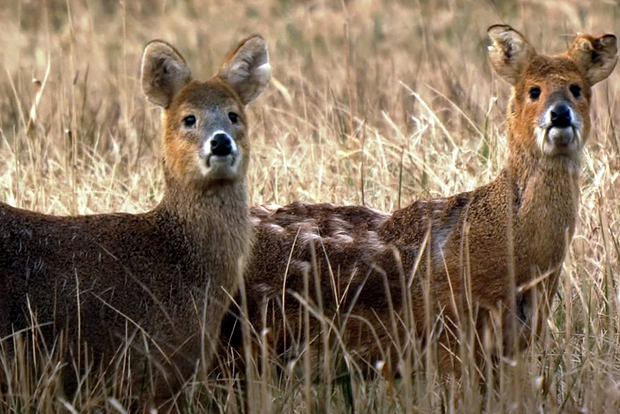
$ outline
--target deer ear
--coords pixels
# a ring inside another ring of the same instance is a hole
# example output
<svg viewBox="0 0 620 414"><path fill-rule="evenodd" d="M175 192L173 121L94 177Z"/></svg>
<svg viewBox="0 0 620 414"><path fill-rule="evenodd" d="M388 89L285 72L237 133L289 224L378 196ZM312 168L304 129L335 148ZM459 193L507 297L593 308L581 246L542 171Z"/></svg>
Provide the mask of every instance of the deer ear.
<svg viewBox="0 0 620 414"><path fill-rule="evenodd" d="M154 40L149 43L144 50L141 67L141 80L143 91L149 101L154 104L166 108L169 106L173 98L179 91L184 86L191 80L191 73L186 61L182 56L174 47L163 41L159 40Z"/></svg>
<svg viewBox="0 0 620 414"><path fill-rule="evenodd" d="M271 69L268 52L265 40L260 35L255 35L243 41L234 49L229 53L216 76L218 77L235 91L244 105L257 98L264 90L268 84L271 78Z"/></svg>
<svg viewBox="0 0 620 414"><path fill-rule="evenodd" d="M532 57L536 55L536 51L525 39L519 32L507 25L494 25L489 28L487 32L493 43L488 47L491 63L495 71L510 84L515 85L523 72L527 67Z"/></svg>
<svg viewBox="0 0 620 414"><path fill-rule="evenodd" d="M577 36L567 51L567 55L572 59L592 86L608 77L614 68L618 59L618 49L616 36L612 34L607 34L596 38L589 35L581 35Z"/></svg>

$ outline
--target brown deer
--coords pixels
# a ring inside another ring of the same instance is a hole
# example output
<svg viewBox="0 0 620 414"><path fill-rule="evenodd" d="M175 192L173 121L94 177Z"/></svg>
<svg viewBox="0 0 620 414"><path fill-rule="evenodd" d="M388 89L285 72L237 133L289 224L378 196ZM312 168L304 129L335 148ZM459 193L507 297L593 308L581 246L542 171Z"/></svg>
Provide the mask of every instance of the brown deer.
<svg viewBox="0 0 620 414"><path fill-rule="evenodd" d="M245 106L260 95L270 81L271 72L266 44L261 36L252 36L231 51L217 73L206 81L193 80L186 61L176 49L163 41L155 40L146 45L142 61L141 83L147 100L163 108L163 129L165 190L161 202L152 210L142 214L120 213L67 217L45 215L0 204L0 338L9 345L12 332L28 328L34 319L49 344L62 333L69 339L73 356L78 345L85 344L96 363L111 367L114 355L125 347L132 351L132 361L152 361L162 372L156 374L156 384L146 398L160 402L169 397L195 372L209 365L213 340L228 306L230 293L236 290L251 249L252 231L247 200L246 175L250 153ZM145 365L134 363L132 376L142 373ZM139 403L146 411L151 403Z"/></svg>
<svg viewBox="0 0 620 414"><path fill-rule="evenodd" d="M243 337L240 320L248 319L255 344L271 337L270 349L285 359L319 351L323 343L343 350L372 366L379 360L394 363L415 337L419 346L438 341L438 363L451 371L458 358L459 327L467 323L477 332L477 346L507 355L531 343L548 315L550 298L554 295L566 250L575 230L579 196L580 157L590 130L591 87L609 76L617 61L616 36L609 34L598 37L579 34L565 53L553 56L538 54L519 32L503 24L488 28L492 44L489 49L492 66L498 74L513 86L507 116L508 159L497 179L474 190L443 198L416 202L389 215L363 206L341 206L296 202L282 208L251 208L257 238L245 277L246 303L240 296L222 324L223 340L239 353ZM491 349L485 342L489 332L497 332Z"/></svg>

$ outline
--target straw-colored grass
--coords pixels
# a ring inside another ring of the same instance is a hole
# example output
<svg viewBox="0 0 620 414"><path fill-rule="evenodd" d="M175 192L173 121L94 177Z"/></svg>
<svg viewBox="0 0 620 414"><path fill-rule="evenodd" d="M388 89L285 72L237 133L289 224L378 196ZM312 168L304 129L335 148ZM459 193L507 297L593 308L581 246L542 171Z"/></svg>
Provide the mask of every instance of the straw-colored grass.
<svg viewBox="0 0 620 414"><path fill-rule="evenodd" d="M506 150L503 122L509 87L491 72L486 53L486 28L495 23L508 23L522 31L541 52L562 52L575 32L620 32L620 8L615 1L397 1L181 0L174 1L16 0L0 4L0 201L41 212L64 215L114 211L139 212L155 205L162 191L158 109L147 103L140 90L138 68L143 45L158 37L177 45L200 77L213 73L224 53L246 34L261 33L269 43L274 79L268 91L250 106L252 161L249 175L251 204L284 204L296 200L366 205L389 212L416 199L450 195L489 182L501 169ZM181 398L189 412L400 412L405 413L468 412L571 412L604 413L620 411L620 299L619 295L620 211L617 193L620 189L619 78L616 73L594 88L592 133L584 155L580 215L544 339L513 360L500 362L491 382L480 385L471 374L475 367L463 353L464 375L459 379L443 377L433 370L432 352L418 349L407 352L428 362L405 360L404 376L365 378L348 366L320 366L335 381L317 381L317 371L300 360L295 367L279 367L266 348L254 362L261 367L244 381L234 372L187 384ZM62 338L54 343L41 343L34 314L32 332L0 339L0 370L9 382L0 389L0 412L86 412L97 407L104 412L125 412L131 402L131 374L120 369L105 383L95 370L74 367L84 379L75 395L64 395L61 384ZM7 352L9 341L16 353Z"/></svg>

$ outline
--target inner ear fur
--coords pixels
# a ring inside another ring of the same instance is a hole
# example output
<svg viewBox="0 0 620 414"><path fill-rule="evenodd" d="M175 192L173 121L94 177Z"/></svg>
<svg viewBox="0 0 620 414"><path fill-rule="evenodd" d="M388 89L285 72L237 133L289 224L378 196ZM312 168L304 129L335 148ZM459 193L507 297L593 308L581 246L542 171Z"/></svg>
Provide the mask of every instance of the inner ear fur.
<svg viewBox="0 0 620 414"><path fill-rule="evenodd" d="M257 98L264 90L268 84L271 78L271 67L269 61L269 55L265 39L258 35L254 35L244 40L228 54L216 75L223 82L230 86L237 94L244 105Z"/></svg>
<svg viewBox="0 0 620 414"><path fill-rule="evenodd" d="M147 98L150 102L164 108L168 107L174 97L180 90L184 86L191 80L191 72L184 57L172 45L160 40L154 40L147 44L144 50L141 67L141 80L143 91Z"/></svg>
<svg viewBox="0 0 620 414"><path fill-rule="evenodd" d="M615 35L611 34L606 34L599 37L595 37L585 34L581 34L575 38L568 50L567 54L575 63L579 69L590 83L592 85L603 80L609 76L613 70L618 60L618 54L617 39Z"/></svg>
<svg viewBox="0 0 620 414"><path fill-rule="evenodd" d="M530 61L536 54L535 50L525 39L523 35L508 25L492 25L487 32L492 42L488 49L492 66L498 75L514 86L523 72L527 67Z"/></svg>

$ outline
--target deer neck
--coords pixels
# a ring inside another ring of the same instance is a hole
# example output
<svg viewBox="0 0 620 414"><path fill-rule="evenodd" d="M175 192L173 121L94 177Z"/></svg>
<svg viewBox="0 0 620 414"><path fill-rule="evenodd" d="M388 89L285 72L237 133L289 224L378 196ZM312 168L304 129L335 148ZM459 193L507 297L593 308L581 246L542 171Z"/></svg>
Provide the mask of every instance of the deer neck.
<svg viewBox="0 0 620 414"><path fill-rule="evenodd" d="M189 267L198 275L228 273L238 274L244 266L250 251L252 230L249 214L246 183L245 179L213 185L207 188L189 188L186 184L178 182L166 174L166 187L163 199L157 209L160 217L165 216L170 225L168 230L181 237L190 257Z"/></svg>
<svg viewBox="0 0 620 414"><path fill-rule="evenodd" d="M520 262L526 264L526 272L530 274L530 266L541 271L553 270L563 259L567 244L574 232L579 198L579 161L563 159L537 159L523 151L516 151L512 148L503 172L492 182L469 192L432 200L419 200L400 210L395 211L382 227L379 233L385 242L414 246L418 246L428 230L432 230L432 250L437 251L447 249L451 239L457 252L461 243L459 236L466 220L474 230L487 237L497 231L498 242L505 237L504 230L497 230L507 223L507 204L512 200L512 220L515 252Z"/></svg>
<svg viewBox="0 0 620 414"><path fill-rule="evenodd" d="M573 236L578 212L580 163L580 158L554 157L540 157L534 156L525 151L512 151L503 175L508 182L507 188L513 188L515 243L525 243L530 249L523 249L524 255L540 255L539 263L545 267L561 263L568 243Z"/></svg>
<svg viewBox="0 0 620 414"><path fill-rule="evenodd" d="M540 212L553 211L554 215L570 220L574 224L574 217L578 207L579 193L579 181L581 165L580 158L556 157L546 157L534 156L525 151L512 150L506 164L505 175L515 191L515 201L516 211L525 214L531 209Z"/></svg>

